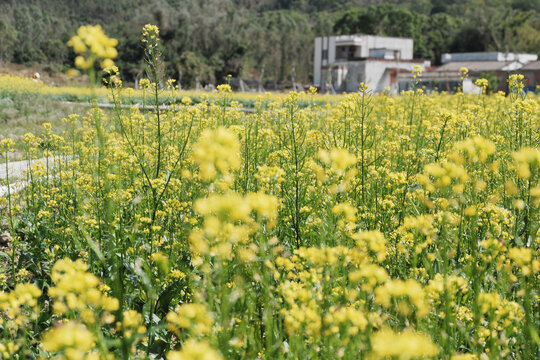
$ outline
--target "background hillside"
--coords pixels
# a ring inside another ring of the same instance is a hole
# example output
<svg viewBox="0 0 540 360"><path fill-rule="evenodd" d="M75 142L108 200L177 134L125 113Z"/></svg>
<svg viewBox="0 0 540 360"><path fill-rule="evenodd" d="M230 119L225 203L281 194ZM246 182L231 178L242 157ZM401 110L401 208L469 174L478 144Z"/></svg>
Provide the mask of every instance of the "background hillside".
<svg viewBox="0 0 540 360"><path fill-rule="evenodd" d="M181 80L183 87L193 86L197 78L202 83L220 83L226 74L289 83L293 77L298 81L311 82L313 38L320 35L359 33L411 37L415 39L415 57L428 58L437 64L443 51L514 51L540 53L540 0L474 0L470 1L426 0L387 1L367 0L82 0L0 0L0 62L24 64L50 64L55 70L66 71L75 56L65 44L81 24L101 24L109 34L119 40L119 56L117 62L125 79L131 81L143 72L142 49L140 42L140 28L147 23L157 24L161 28L165 66L168 75Z"/></svg>

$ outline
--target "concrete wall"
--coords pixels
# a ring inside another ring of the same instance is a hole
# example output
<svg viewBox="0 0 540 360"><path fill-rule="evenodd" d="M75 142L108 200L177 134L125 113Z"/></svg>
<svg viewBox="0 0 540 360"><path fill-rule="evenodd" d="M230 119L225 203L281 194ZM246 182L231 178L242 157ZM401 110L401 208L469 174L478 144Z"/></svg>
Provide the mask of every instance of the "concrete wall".
<svg viewBox="0 0 540 360"><path fill-rule="evenodd" d="M328 64L332 64L335 62L336 58L336 37L332 36L328 37L327 36L328 50Z"/></svg>
<svg viewBox="0 0 540 360"><path fill-rule="evenodd" d="M314 41L314 86L323 86L324 82L324 77L322 68L331 64L335 61L335 40L330 37L317 37ZM322 56L326 51L326 58Z"/></svg>
<svg viewBox="0 0 540 360"><path fill-rule="evenodd" d="M313 81L314 85L318 87L321 86L321 77L322 55L322 38L315 38L314 49L314 64Z"/></svg>
<svg viewBox="0 0 540 360"><path fill-rule="evenodd" d="M364 82L366 71L366 61L361 61L359 62L350 62L346 65L347 69L346 75L339 89L339 92L353 92L358 91L360 83Z"/></svg>
<svg viewBox="0 0 540 360"><path fill-rule="evenodd" d="M464 94L480 94L482 93L482 89L474 84L472 80L473 79L464 79L462 85L462 90Z"/></svg>
<svg viewBox="0 0 540 360"><path fill-rule="evenodd" d="M394 69L399 69L411 71L414 65L420 65L424 71L425 67L431 64L428 62L410 62L388 61L383 61L371 60L366 63L364 83L366 83L372 91L379 93L390 87L391 73Z"/></svg>
<svg viewBox="0 0 540 360"><path fill-rule="evenodd" d="M369 56L369 49L381 49L398 50L400 54L400 60L413 60L413 40L405 38L381 37L378 36L364 35L365 42L369 46L367 46L365 58Z"/></svg>
<svg viewBox="0 0 540 360"><path fill-rule="evenodd" d="M369 59L362 61L340 62L336 63L331 70L327 70L323 72L327 77L327 81L331 77L333 88L337 93L344 92L356 92L362 82L368 85L369 89L376 93L383 92L386 88L390 88L391 84L391 74L397 69L401 69L409 71L416 65L420 65L423 69L430 65L429 61L425 62L406 62ZM391 90L397 93L397 81Z"/></svg>

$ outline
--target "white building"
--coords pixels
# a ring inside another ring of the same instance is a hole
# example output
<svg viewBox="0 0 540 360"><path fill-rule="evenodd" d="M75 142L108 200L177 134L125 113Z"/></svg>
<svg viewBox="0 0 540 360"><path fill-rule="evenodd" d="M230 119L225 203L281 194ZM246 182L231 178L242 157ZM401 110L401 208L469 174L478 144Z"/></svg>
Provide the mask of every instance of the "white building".
<svg viewBox="0 0 540 360"><path fill-rule="evenodd" d="M430 61L413 59L413 40L408 38L387 37L367 35L344 35L338 36L317 37L315 41L314 60L314 85L321 88L322 92L353 92L358 90L360 83L366 83L373 92L381 92L387 89L393 92L397 92L398 88L395 80L401 71L409 71L417 64L423 69L430 66Z"/></svg>

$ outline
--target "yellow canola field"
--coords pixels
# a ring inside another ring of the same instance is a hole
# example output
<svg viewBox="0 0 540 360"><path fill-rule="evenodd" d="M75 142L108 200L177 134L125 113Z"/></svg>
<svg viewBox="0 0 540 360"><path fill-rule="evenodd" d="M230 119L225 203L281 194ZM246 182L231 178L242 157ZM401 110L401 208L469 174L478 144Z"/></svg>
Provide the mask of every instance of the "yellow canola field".
<svg viewBox="0 0 540 360"><path fill-rule="evenodd" d="M248 114L229 108L238 95L221 85L214 101L148 113L135 108L116 107L108 116L95 107L84 116L73 115L64 119L67 131L57 136L49 124L21 140L28 156L51 159L30 170L25 190L0 197L0 211L12 231L11 241L2 248L7 265L0 268L0 359L43 358L66 359L447 359L536 359L539 347L539 307L540 99L514 91L509 95L425 95L419 89L398 97L372 96L367 88L320 107L318 95L272 96L268 106L255 105L255 112ZM56 89L24 80L0 78L0 88L15 91L89 93L88 89ZM130 89L96 90L99 96L123 100ZM15 144L8 140L0 142L0 157L9 153ZM151 87L139 93L158 103ZM301 99L312 105L299 107ZM512 88L519 91L518 77Z"/></svg>
<svg viewBox="0 0 540 360"><path fill-rule="evenodd" d="M21 95L35 95L49 97L54 99L74 101L90 101L93 97L97 97L100 101L107 102L111 100L109 90L105 87L92 88L88 87L64 86L54 86L48 85L39 80L35 80L27 77L8 75L0 75L0 95L11 96L14 94ZM177 90L172 82L167 82L160 94L160 103L179 103L182 98L190 98L196 102L208 100L214 102L217 98L217 91L213 92L189 90ZM259 93L247 93L235 92L232 96L233 100L244 106L251 107L257 102L270 102L285 98L286 94L273 92ZM126 88L122 95L123 99L125 103L137 103L142 104L144 96L144 92L142 89L136 90L132 88ZM320 95L316 99L321 102L333 102L340 99L342 95ZM311 100L307 94L302 94L299 99L305 101Z"/></svg>

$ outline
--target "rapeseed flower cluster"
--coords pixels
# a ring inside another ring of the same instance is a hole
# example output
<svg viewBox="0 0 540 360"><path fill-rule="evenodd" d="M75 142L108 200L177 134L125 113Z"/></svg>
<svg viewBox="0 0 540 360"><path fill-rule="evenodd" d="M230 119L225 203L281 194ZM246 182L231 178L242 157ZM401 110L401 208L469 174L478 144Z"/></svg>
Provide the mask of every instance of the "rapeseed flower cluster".
<svg viewBox="0 0 540 360"><path fill-rule="evenodd" d="M96 340L92 333L83 324L73 321L69 321L47 331L44 335L42 340L42 344L45 350L52 353L62 353L63 355L56 356L55 359L77 360L81 359L88 360L99 359L99 355L95 352L91 351L95 348Z"/></svg>
<svg viewBox="0 0 540 360"><path fill-rule="evenodd" d="M156 25L148 24L143 27L142 32L142 42L147 44L149 46L155 46L159 40L159 29Z"/></svg>
<svg viewBox="0 0 540 360"><path fill-rule="evenodd" d="M74 52L79 55L75 58L75 66L83 70L87 70L94 66L97 61L102 69L108 69L114 65L113 59L117 57L118 54L116 48L118 41L115 39L107 37L100 25L93 26L89 25L87 26L83 26L78 29L77 34L68 41L67 45L73 48Z"/></svg>
<svg viewBox="0 0 540 360"><path fill-rule="evenodd" d="M236 136L231 132L222 127L215 130L204 130L194 147L193 155L193 162L199 165L200 175L202 179L207 181L212 180L219 174L226 176L229 175L230 171L240 168L240 144Z"/></svg>
<svg viewBox="0 0 540 360"><path fill-rule="evenodd" d="M102 309L107 312L111 312L118 309L118 300L107 296L97 289L100 280L92 274L87 272L88 266L80 260L74 262L70 260L59 260L54 265L51 272L51 279L56 285L49 290L49 295L55 300L54 305L54 312L57 314L65 314L68 312L86 312L82 316L90 320L98 309Z"/></svg>

